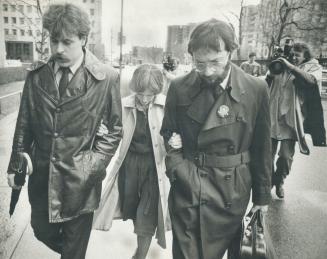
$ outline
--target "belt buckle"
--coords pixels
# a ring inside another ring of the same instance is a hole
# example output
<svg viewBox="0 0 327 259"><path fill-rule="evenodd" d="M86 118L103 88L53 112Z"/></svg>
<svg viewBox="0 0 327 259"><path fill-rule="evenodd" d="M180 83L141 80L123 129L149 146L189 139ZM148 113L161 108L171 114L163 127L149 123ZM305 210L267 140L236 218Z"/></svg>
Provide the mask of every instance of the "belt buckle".
<svg viewBox="0 0 327 259"><path fill-rule="evenodd" d="M205 158L205 153L201 152L200 151L196 157L196 160L199 167L203 167L204 166Z"/></svg>

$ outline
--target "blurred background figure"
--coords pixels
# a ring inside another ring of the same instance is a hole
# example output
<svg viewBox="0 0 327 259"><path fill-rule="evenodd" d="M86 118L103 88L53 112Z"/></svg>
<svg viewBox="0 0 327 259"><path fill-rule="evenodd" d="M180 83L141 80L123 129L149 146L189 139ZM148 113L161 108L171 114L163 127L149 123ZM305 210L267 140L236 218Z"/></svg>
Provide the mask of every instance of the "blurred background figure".
<svg viewBox="0 0 327 259"><path fill-rule="evenodd" d="M256 55L256 53L255 52L251 52L249 55L249 60L244 62L240 65L241 69L245 71L245 72L249 74L257 77L261 75L261 65L255 61Z"/></svg>

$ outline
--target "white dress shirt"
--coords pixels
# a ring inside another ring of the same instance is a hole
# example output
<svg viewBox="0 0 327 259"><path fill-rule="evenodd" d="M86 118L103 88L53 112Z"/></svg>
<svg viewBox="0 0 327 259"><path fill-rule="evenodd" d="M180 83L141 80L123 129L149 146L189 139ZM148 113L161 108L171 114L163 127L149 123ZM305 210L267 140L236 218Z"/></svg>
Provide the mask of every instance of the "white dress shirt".
<svg viewBox="0 0 327 259"><path fill-rule="evenodd" d="M70 81L78 69L82 64L84 59L84 55L81 55L81 57L73 65L69 66L69 69L70 71L68 76L69 80ZM61 71L60 66L56 61L54 65L54 71L55 77L57 84L57 88L59 85L59 84L62 74L62 69Z"/></svg>

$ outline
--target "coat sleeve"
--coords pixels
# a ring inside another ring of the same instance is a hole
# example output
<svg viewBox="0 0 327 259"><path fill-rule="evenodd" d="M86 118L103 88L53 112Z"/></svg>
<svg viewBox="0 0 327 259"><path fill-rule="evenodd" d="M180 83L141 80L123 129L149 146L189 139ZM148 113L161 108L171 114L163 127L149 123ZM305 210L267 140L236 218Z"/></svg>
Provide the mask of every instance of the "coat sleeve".
<svg viewBox="0 0 327 259"><path fill-rule="evenodd" d="M174 169L179 164L187 162L183 157L182 149L174 149L167 143L174 132L180 134L180 130L178 126L178 122L176 106L177 102L177 94L175 88L176 86L173 80L168 90L165 107L164 118L163 117L162 127L160 132L164 139L165 146L167 153L165 160L166 164L166 173L171 182L175 180Z"/></svg>
<svg viewBox="0 0 327 259"><path fill-rule="evenodd" d="M265 86L261 85L260 94L260 99L258 108L258 112L255 123L254 132L252 143L250 147L251 158L250 167L252 178L252 189L253 191L252 200L255 205L265 205L269 203L271 199L271 182L272 166L271 143L270 116L269 107L268 90L266 85L264 82Z"/></svg>
<svg viewBox="0 0 327 259"><path fill-rule="evenodd" d="M15 172L16 169L19 168L19 164L21 164L21 158L18 154L23 152L30 153L33 142L33 136L31 126L30 99L31 86L32 82L32 77L31 73L29 73L25 82L23 89L18 116L16 123L16 126L13 140L12 151L10 160L7 172L10 174Z"/></svg>
<svg viewBox="0 0 327 259"><path fill-rule="evenodd" d="M119 77L118 73L114 72L114 76L112 78L109 82L109 90L107 103L102 118L101 122L107 127L108 133L101 136L96 135L93 147L93 151L105 162L104 165L106 168L111 159L114 155L118 147L120 141L122 137L122 114Z"/></svg>

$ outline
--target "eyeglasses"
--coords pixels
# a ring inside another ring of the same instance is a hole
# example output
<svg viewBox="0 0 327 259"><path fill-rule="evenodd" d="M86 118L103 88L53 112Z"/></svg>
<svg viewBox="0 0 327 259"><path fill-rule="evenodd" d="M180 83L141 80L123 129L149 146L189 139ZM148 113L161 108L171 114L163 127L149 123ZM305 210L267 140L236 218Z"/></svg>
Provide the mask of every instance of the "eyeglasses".
<svg viewBox="0 0 327 259"><path fill-rule="evenodd" d="M218 61L214 61L202 62L194 61L194 64L196 68L200 71L203 71L208 67L215 69L220 68L218 67L222 67L226 65L226 62Z"/></svg>

